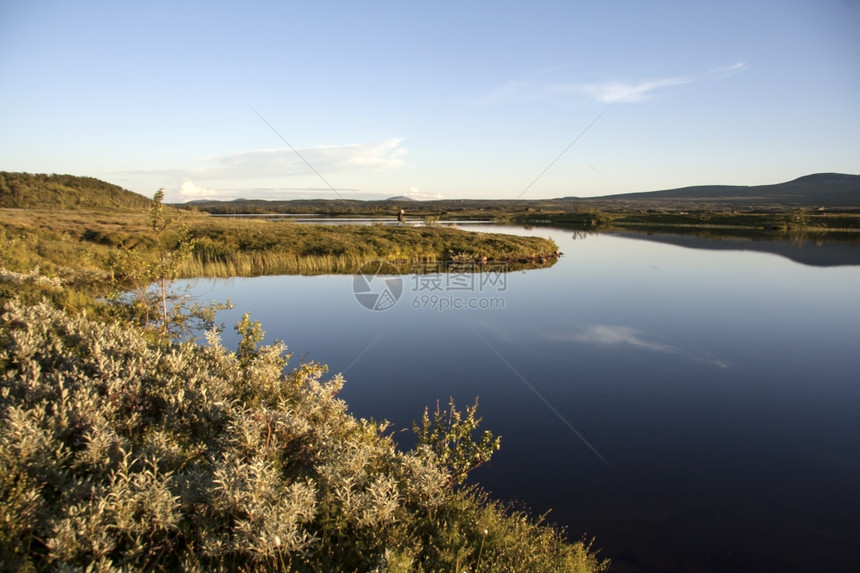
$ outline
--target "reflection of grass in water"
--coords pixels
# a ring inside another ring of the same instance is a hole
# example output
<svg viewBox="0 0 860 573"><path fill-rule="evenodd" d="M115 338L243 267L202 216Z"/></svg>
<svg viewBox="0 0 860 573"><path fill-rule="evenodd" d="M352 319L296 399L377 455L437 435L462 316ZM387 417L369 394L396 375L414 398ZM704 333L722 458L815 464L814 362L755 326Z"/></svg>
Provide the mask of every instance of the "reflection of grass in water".
<svg viewBox="0 0 860 573"><path fill-rule="evenodd" d="M377 257L315 255L297 256L289 254L267 253L249 253L237 252L222 260L203 261L196 259L183 263L179 270L182 277L211 277L226 278L238 276L251 276L289 274L314 275L323 274L351 274L369 262L381 260ZM552 266L558 260L554 257L521 261L517 259L500 263L481 263L470 260L452 268L448 265L449 261L426 256L419 259L395 259L389 260L400 273L425 272L446 272L453 269L459 272L480 272L486 270L498 272L499 267L509 271L527 270Z"/></svg>
<svg viewBox="0 0 860 573"><path fill-rule="evenodd" d="M235 252L220 260L212 260L204 261L199 258L187 262L180 267L182 275L192 277L222 277L285 274L307 274L348 273L353 272L368 260L354 256L336 255L314 255L298 256L291 253Z"/></svg>

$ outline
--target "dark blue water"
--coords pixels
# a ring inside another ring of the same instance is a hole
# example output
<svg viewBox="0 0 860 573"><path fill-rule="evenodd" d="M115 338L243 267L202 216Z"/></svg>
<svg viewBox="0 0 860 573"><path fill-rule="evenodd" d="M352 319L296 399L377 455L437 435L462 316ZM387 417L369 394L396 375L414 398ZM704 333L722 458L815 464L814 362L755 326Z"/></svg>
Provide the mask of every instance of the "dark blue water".
<svg viewBox="0 0 860 573"><path fill-rule="evenodd" d="M292 364L313 359L344 375L348 382L341 395L357 416L391 420L403 444L409 444L408 426L428 407L452 397L463 407L479 397L483 426L502 436L502 450L474 476L498 497L514 501L567 528L571 538L593 537L618 571L860 571L860 303L860 266L824 256L827 266L804 265L778 254L717 248L700 249L608 234L575 238L569 230L506 230L553 237L566 255L551 268L501 275L469 284L468 277L403 277L399 301L384 312L365 309L353 295L353 276L275 277L196 282L195 292L204 299L233 299L237 309L223 315L226 344L236 346L230 327L246 310L263 323L270 339L283 339L293 353ZM815 258L817 245L805 244L801 259ZM798 249L783 243L775 251Z"/></svg>

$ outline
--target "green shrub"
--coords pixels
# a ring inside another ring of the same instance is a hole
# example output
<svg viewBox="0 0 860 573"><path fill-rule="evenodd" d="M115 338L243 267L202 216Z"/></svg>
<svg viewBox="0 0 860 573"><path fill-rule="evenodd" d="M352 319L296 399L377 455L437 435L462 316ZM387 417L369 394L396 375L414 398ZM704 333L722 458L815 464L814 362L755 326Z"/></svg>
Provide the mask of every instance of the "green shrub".
<svg viewBox="0 0 860 573"><path fill-rule="evenodd" d="M447 467L464 456L450 456L446 466L428 444L408 452L398 451L382 423L353 418L337 395L344 381L338 374L324 381L325 367L311 362L284 374L285 348L281 343L259 348L260 326L244 318L238 329L243 338L238 355L223 347L214 331L207 336L208 344L154 342L137 328L73 316L44 303L32 306L11 302L0 319L0 428L0 559L4 567L17 570L366 571L600 571L608 565L597 560L586 542L566 543L559 532L518 513L507 513L477 488L457 490ZM453 432L461 442L475 444L454 425Z"/></svg>

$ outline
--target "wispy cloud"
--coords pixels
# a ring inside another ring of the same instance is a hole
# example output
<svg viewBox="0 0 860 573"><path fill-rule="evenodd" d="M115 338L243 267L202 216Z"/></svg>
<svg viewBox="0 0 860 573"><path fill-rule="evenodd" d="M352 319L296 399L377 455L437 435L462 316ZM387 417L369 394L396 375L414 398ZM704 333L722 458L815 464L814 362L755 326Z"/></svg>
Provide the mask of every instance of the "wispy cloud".
<svg viewBox="0 0 860 573"><path fill-rule="evenodd" d="M730 366L730 362L718 358L706 352L693 352L674 345L664 343L653 338L643 331L629 326L596 324L577 328L569 331L550 331L544 330L534 331L540 336L547 340L559 342L567 342L609 347L614 346L626 346L642 350L683 356L695 361L723 368Z"/></svg>
<svg viewBox="0 0 860 573"><path fill-rule="evenodd" d="M663 77L634 80L614 80L602 82L558 82L536 81L530 76L528 81L518 80L505 83L478 100L482 104L518 102L541 102L564 101L576 96L586 98L603 103L636 103L668 93L674 87L692 83L707 78L723 79L750 68L746 62L740 61L732 65L715 68L706 72L690 75Z"/></svg>
<svg viewBox="0 0 860 573"><path fill-rule="evenodd" d="M670 88L696 81L691 77L670 77L637 82L628 82L616 81L600 83L565 83L543 84L518 81L506 83L478 101L484 104L515 102L547 102L569 100L572 96L583 97L605 103L631 103L644 100Z"/></svg>
<svg viewBox="0 0 860 573"><path fill-rule="evenodd" d="M718 79L725 79L735 74L749 69L749 66L746 62L740 61L732 65L716 68L709 70L708 74L717 78Z"/></svg>
<svg viewBox="0 0 860 573"><path fill-rule="evenodd" d="M244 180L313 175L308 166L294 151L288 148L277 148L243 151L223 156L207 156L197 160L197 164L183 169L149 169L127 170L120 172L127 175L154 175L179 179L220 180L240 179ZM407 151L401 144L403 139L390 139L378 143L322 146L297 149L318 172L325 174L348 171L369 170L380 172L394 169L404 166Z"/></svg>
<svg viewBox="0 0 860 573"><path fill-rule="evenodd" d="M120 178L132 176L138 179L158 180L158 187L167 187L169 194L178 195L181 200L243 196L283 198L286 192L291 198L317 197L321 194L330 195L333 191L332 187L316 189L320 181L314 171L325 176L346 172L351 180L361 172L382 172L396 169L406 165L405 158L407 151L398 137L374 143L320 146L295 149L284 148L247 150L227 155L209 156L198 159L195 164L184 168L124 171L118 174ZM289 179L300 185L306 181L314 181L310 186L276 185ZM168 180L176 183L164 185ZM337 188L334 192L345 190Z"/></svg>
<svg viewBox="0 0 860 573"><path fill-rule="evenodd" d="M686 77L676 77L633 83L614 82L598 84L587 84L578 86L578 90L590 95L594 99L603 103L631 103L641 101L669 88L693 82L694 78Z"/></svg>
<svg viewBox="0 0 860 573"><path fill-rule="evenodd" d="M308 165L290 148L277 148L246 151L224 156L211 156L204 159L202 164L187 171L190 176L205 178L215 177L220 178L230 177L247 179L309 175ZM401 167L404 163L403 157L408 151L401 146L402 139L391 139L378 143L311 147L298 150L308 163L321 173L325 174L362 169L371 169L375 171L383 171Z"/></svg>

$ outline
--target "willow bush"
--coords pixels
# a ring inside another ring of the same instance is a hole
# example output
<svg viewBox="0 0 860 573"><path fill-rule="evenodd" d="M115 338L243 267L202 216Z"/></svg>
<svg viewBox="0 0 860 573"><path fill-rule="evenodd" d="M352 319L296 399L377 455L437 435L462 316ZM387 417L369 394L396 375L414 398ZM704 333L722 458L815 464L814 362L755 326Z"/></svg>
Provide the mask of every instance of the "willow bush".
<svg viewBox="0 0 860 573"><path fill-rule="evenodd" d="M45 303L30 306L11 301L0 319L0 428L0 562L10 570L369 571L596 571L605 569L585 542L567 543L560 532L517 513L508 513L475 487L457 488L437 449L425 444L400 452L385 431L386 424L352 417L337 395L344 382L340 375L325 377L326 367L312 362L288 371L284 345L259 346L260 325L245 318L237 327L243 338L236 353L225 348L214 331L207 336L208 344L154 340L139 328L70 315Z"/></svg>

